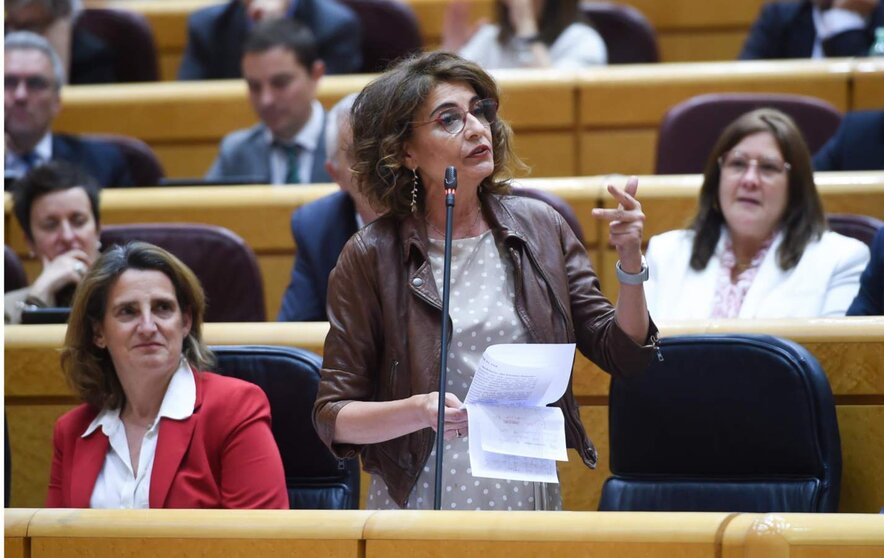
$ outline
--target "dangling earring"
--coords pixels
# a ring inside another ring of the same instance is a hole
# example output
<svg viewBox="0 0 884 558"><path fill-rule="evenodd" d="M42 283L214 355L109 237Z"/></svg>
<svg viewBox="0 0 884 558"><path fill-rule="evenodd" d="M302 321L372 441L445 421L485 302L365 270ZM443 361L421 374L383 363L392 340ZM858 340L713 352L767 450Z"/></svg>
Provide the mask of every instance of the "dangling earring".
<svg viewBox="0 0 884 558"><path fill-rule="evenodd" d="M410 207L412 214L416 213L417 209L417 200L418 184L419 178L416 169L412 169L413 175L412 189L411 196L411 203Z"/></svg>

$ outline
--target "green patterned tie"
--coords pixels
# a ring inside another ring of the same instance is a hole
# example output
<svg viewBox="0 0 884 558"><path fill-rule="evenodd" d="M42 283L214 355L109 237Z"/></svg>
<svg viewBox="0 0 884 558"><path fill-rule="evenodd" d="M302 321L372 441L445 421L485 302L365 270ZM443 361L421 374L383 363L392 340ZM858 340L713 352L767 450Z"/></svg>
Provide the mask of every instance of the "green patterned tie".
<svg viewBox="0 0 884 558"><path fill-rule="evenodd" d="M298 164L299 148L297 144L284 146L287 158L287 165L286 184L299 184L300 182Z"/></svg>

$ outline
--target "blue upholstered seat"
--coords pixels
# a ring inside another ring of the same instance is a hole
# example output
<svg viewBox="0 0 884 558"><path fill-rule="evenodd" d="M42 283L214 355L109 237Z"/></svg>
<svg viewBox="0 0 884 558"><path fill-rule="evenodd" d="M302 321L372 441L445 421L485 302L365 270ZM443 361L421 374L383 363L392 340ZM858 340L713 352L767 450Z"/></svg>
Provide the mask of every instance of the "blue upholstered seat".
<svg viewBox="0 0 884 558"><path fill-rule="evenodd" d="M282 457L291 509L357 509L359 502L359 460L340 460L334 457L316 435L312 421L312 410L318 387L321 360L318 355L302 349L278 346L212 346L218 360L217 372L251 382L261 387L267 395L271 408L272 430Z"/></svg>
<svg viewBox="0 0 884 558"><path fill-rule="evenodd" d="M662 361L655 360L643 376L627 380L612 379L609 414L612 477L603 486L600 510L648 511L821 512L837 512L840 488L841 462L840 439L833 398L826 375L817 361L806 349L790 341L764 335L703 335L665 338L661 341Z"/></svg>

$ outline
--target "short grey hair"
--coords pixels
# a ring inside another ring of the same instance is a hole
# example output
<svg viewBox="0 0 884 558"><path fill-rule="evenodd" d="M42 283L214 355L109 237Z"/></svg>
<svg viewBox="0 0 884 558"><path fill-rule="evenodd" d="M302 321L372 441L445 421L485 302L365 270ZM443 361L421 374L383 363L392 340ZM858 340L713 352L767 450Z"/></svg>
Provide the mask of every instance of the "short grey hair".
<svg viewBox="0 0 884 558"><path fill-rule="evenodd" d="M14 50L36 50L46 55L50 60L55 80L54 89L59 90L65 82L65 72L60 58L47 39L40 35L29 31L16 31L6 35L4 43L4 49L7 53Z"/></svg>
<svg viewBox="0 0 884 558"><path fill-rule="evenodd" d="M326 160L334 162L335 155L339 148L338 139L340 128L343 123L345 118L349 119L352 107L359 93L351 93L336 103L328 112L326 118L325 140L326 156Z"/></svg>

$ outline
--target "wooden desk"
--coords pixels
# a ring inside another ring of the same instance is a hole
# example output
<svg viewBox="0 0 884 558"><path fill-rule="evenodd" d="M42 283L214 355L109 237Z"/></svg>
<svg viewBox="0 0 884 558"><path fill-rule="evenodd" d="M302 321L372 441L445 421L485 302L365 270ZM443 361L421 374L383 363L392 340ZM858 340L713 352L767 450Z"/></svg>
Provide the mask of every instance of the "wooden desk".
<svg viewBox="0 0 884 558"><path fill-rule="evenodd" d="M884 514L738 514L726 525L722 539L721 558L763 557L768 558L810 557L867 558L884 555Z"/></svg>
<svg viewBox="0 0 884 558"><path fill-rule="evenodd" d="M603 513L549 512L516 513L504 511L485 511L481 512L448 510L443 513L391 511L374 514L367 520L365 529L366 558L397 557L447 558L453 556L468 558L522 558L542 556L581 556L631 558L715 558L719 550L718 534L733 516L725 513L686 513L680 514L613 512Z"/></svg>
<svg viewBox="0 0 884 558"><path fill-rule="evenodd" d="M805 346L819 361L827 373L835 398L841 437L843 466L840 511L877 513L884 498L884 394L884 317L805 320L709 321L658 324L664 336L703 333L765 333L791 339ZM7 326L5 340L5 398L13 460L12 506L40 506L44 500L51 459L52 427L56 418L76 404L61 375L57 349L62 343L65 326ZM581 408L582 419L601 456L597 471L585 468L574 451L569 449L569 461L560 465L560 477L566 510L597 510L602 484L610 474L608 462L608 377L579 353L574 368L573 388ZM264 323L260 324L205 324L204 335L208 344L276 344L302 347L320 354L328 324ZM363 494L367 487L367 478L363 475Z"/></svg>
<svg viewBox="0 0 884 558"><path fill-rule="evenodd" d="M196 556L222 556L232 558L274 558L293 557L364 558L363 526L371 512L354 510L107 510L42 509L35 514L28 529L32 558L71 558L87 556L98 558L149 556L161 556L165 558L190 558Z"/></svg>
<svg viewBox="0 0 884 558"><path fill-rule="evenodd" d="M12 536L24 541L22 558L51 558L143 556L186 558L193 556L225 556L234 558L323 556L328 558L443 557L455 555L467 558L523 558L545 555L632 558L678 558L809 557L869 558L884 553L884 515L873 514L638 513L634 512L536 512L531 513L450 511L442 513L430 511L182 510L110 510L10 509L6 511L6 548ZM25 519L27 523L10 526L9 518Z"/></svg>

